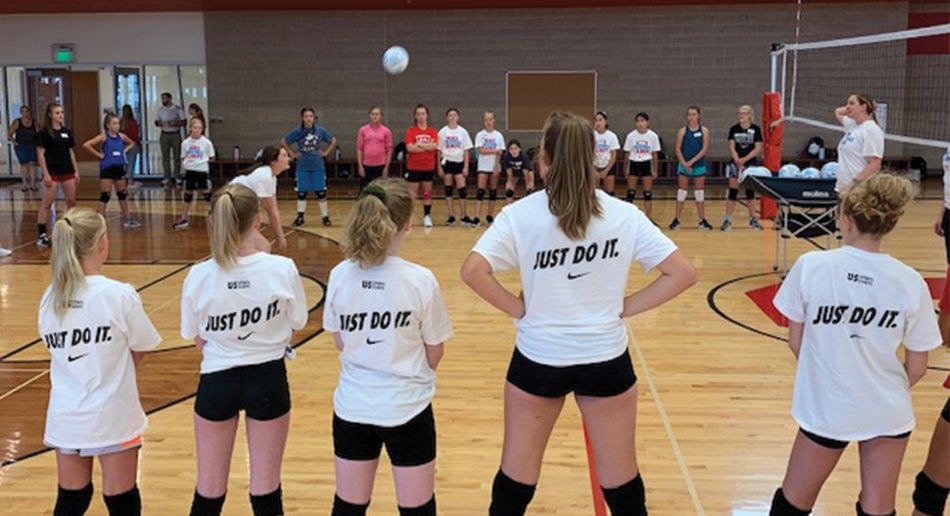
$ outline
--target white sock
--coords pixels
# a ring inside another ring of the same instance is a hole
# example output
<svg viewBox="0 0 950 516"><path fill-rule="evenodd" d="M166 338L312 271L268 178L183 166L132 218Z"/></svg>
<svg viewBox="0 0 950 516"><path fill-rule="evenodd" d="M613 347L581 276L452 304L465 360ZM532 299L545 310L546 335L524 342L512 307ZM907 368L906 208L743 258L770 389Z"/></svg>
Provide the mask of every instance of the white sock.
<svg viewBox="0 0 950 516"><path fill-rule="evenodd" d="M318 203L321 213L323 217L327 217L328 215L328 205L327 201L323 200L322 200L318 202Z"/></svg>
<svg viewBox="0 0 950 516"><path fill-rule="evenodd" d="M297 200L297 212L300 213L305 213L307 204L307 200Z"/></svg>

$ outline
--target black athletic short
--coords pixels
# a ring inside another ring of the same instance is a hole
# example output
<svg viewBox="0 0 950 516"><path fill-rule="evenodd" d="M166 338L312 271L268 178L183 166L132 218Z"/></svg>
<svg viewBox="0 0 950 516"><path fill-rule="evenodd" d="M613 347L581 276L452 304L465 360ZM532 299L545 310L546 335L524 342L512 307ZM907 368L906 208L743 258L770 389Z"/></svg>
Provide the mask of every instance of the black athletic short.
<svg viewBox="0 0 950 516"><path fill-rule="evenodd" d="M570 366L557 367L540 364L529 359L516 348L512 356L507 375L507 381L524 391L537 396L548 398L559 398L573 392L577 395L597 397L610 397L624 393L636 384L637 380L628 350L614 359L603 362Z"/></svg>
<svg viewBox="0 0 950 516"><path fill-rule="evenodd" d="M447 175L451 175L462 174L464 169L464 162L445 161L442 166L443 170Z"/></svg>
<svg viewBox="0 0 950 516"><path fill-rule="evenodd" d="M943 214L942 223L941 223L944 234L945 249L947 258L947 264L950 265L950 209L945 209Z"/></svg>
<svg viewBox="0 0 950 516"><path fill-rule="evenodd" d="M374 180L381 177L384 169L384 165L374 166L368 166L364 165L364 169L365 175L362 180L365 184L369 184Z"/></svg>
<svg viewBox="0 0 950 516"><path fill-rule="evenodd" d="M941 416L945 421L950 422L950 398L949 396L945 404L941 413Z"/></svg>
<svg viewBox="0 0 950 516"><path fill-rule="evenodd" d="M115 181L120 180L125 180L126 170L125 166L121 165L113 165L100 170L100 179L111 180Z"/></svg>
<svg viewBox="0 0 950 516"><path fill-rule="evenodd" d="M194 409L196 414L209 421L224 421L237 416L242 409L248 418L264 421L276 419L289 412L291 407L290 393L284 358L272 361L253 365L235 367L230 369L200 375L199 384Z"/></svg>
<svg viewBox="0 0 950 516"><path fill-rule="evenodd" d="M646 161L630 161L630 170L629 174L638 177L652 177L652 160L648 160Z"/></svg>
<svg viewBox="0 0 950 516"><path fill-rule="evenodd" d="M343 459L357 461L366 461L378 459L384 444L391 462L395 466L409 467L427 464L436 458L436 437L434 417L431 404L419 414L405 424L394 427L385 427L351 422L341 419L334 412L333 423L334 455Z"/></svg>
<svg viewBox="0 0 950 516"><path fill-rule="evenodd" d="M405 173L405 178L408 182L412 183L427 182L432 182L435 175L435 170L423 171L407 170Z"/></svg>
<svg viewBox="0 0 950 516"><path fill-rule="evenodd" d="M607 170L607 174L605 174L609 177L617 175L616 174L616 166L612 166L608 171L605 166L605 168L597 168L597 170L598 174L602 174L605 170Z"/></svg>
<svg viewBox="0 0 950 516"><path fill-rule="evenodd" d="M820 436L800 428L800 432L806 437L820 446L831 449L843 449L847 447L849 443L848 441L842 441ZM901 434L884 436L878 436L895 439L903 439L910 436L911 432L906 432Z"/></svg>
<svg viewBox="0 0 950 516"><path fill-rule="evenodd" d="M208 172L202 172L198 171L186 170L185 183L185 190L190 191L207 190L211 189Z"/></svg>

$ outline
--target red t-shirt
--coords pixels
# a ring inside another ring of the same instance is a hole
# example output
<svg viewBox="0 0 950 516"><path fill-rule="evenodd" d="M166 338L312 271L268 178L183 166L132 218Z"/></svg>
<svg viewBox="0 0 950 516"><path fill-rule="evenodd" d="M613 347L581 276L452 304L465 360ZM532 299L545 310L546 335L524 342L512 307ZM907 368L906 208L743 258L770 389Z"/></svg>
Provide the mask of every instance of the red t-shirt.
<svg viewBox="0 0 950 516"><path fill-rule="evenodd" d="M436 150L413 153L407 151L407 158L406 167L408 170L425 172L436 170ZM429 126L424 130L417 127L419 126L412 126L406 132L405 144L411 144L426 143L430 142L437 143L438 139L438 133L433 127Z"/></svg>

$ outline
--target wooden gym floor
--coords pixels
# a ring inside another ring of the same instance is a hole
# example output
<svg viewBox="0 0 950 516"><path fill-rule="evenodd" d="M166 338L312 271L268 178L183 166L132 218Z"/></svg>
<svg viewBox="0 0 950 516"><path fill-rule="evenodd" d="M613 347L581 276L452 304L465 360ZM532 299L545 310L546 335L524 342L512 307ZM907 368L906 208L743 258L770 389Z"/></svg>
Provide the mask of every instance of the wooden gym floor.
<svg viewBox="0 0 950 516"><path fill-rule="evenodd" d="M670 304L630 320L631 351L639 380L638 449L651 515L707 514L738 515L766 514L773 490L780 484L796 427L789 414L795 363L783 340L785 334L747 293L779 282L773 270L774 231L749 231L740 205L732 232L699 232L691 203L683 217L684 229L670 235L690 257L700 273L700 283ZM110 204L111 255L104 273L137 286L152 320L165 339L140 370L139 385L150 420L141 455L139 479L146 514L186 514L195 482L191 397L197 384L199 354L178 336L180 288L189 266L209 256L201 202L196 205L189 230L175 231L170 227L179 204L170 190L146 186L132 204L145 227L136 231L122 231L116 201ZM441 515L485 514L502 444L502 387L515 332L512 323L474 295L458 280L458 267L484 229L436 227L426 231L418 224L404 246L404 257L431 268L441 283L456 332L440 368L435 407L439 440L437 495ZM33 243L39 197L12 186L0 189L0 243L16 252L0 264L0 514L51 514L55 496L55 459L41 444L48 391L48 355L36 338L37 302L49 280L48 252L39 252ZM334 490L331 429L332 395L338 372L338 358L330 336L320 331L324 287L330 268L340 260L340 225L353 201L330 200L334 227L320 227L317 203L310 201L307 226L289 232L288 255L294 258L304 276L312 316L306 329L294 336L299 358L288 366L293 396L292 426L283 469L284 502L288 514L329 514ZM575 405L568 402L552 436L530 514L593 515L581 421ZM930 200L918 200L887 242L887 251L938 283L945 271L942 242L931 231L939 205L940 180L926 187ZM911 438L900 481L898 512L910 513L913 478L924 460L934 421L948 393L940 386L950 368L950 351L943 347L931 353L931 370L913 391L918 426ZM851 514L859 487L856 447L851 446L823 490L814 514ZM237 445L225 514L250 515L246 448ZM381 467L370 514L396 514L394 491L388 467ZM710 191L709 218L718 229L725 208L718 191ZM98 196L95 180L83 180L79 204L94 207ZM671 220L673 201L655 201L655 218L663 227ZM296 211L285 187L279 207L287 226ZM638 288L650 280L636 265L631 272L628 289ZM789 242L792 258L815 247L804 240ZM445 203L436 201L434 218L438 225L445 219ZM106 514L100 496L96 496L89 514ZM518 274L505 274L502 281L516 289Z"/></svg>

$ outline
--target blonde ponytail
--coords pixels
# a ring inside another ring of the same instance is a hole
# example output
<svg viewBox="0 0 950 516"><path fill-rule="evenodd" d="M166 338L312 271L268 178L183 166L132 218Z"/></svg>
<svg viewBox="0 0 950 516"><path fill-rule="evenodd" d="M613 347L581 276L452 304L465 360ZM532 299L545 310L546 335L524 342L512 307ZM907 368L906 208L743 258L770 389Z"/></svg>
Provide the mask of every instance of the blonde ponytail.
<svg viewBox="0 0 950 516"><path fill-rule="evenodd" d="M551 162L547 174L546 188L549 198L549 211L558 218L558 224L562 231L573 241L583 239L592 216L602 216L602 208L596 197L596 184L593 163L594 140L592 127L589 121L572 113L554 112L548 117L543 130L542 144L546 155Z"/></svg>
<svg viewBox="0 0 950 516"><path fill-rule="evenodd" d="M255 216L259 211L259 201L255 192L245 186L233 183L229 183L217 191L212 199L209 217L209 235L212 258L224 269L230 269L237 264L238 251L242 237L251 227Z"/></svg>
<svg viewBox="0 0 950 516"><path fill-rule="evenodd" d="M381 264L385 259L392 242L410 219L412 212L413 200L407 184L403 179L377 179L365 188L356 204L349 214L344 229L342 246L346 257L359 263L361 267L368 268Z"/></svg>
<svg viewBox="0 0 950 516"><path fill-rule="evenodd" d="M880 238L892 231L906 210L906 206L913 199L913 186L908 179L889 173L882 172L874 175L867 179L859 182L852 187L842 201L841 209L843 214L852 218L859 232Z"/></svg>
<svg viewBox="0 0 950 516"><path fill-rule="evenodd" d="M53 249L51 262L52 276L52 298L54 313L58 319L62 319L69 307L69 303L76 293L85 283L85 277L81 264L82 259L95 251L98 241L106 232L105 219L99 214L87 208L78 207L68 210L64 217L54 224L52 239Z"/></svg>

